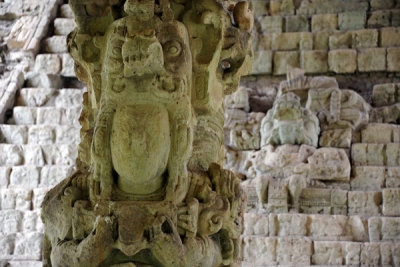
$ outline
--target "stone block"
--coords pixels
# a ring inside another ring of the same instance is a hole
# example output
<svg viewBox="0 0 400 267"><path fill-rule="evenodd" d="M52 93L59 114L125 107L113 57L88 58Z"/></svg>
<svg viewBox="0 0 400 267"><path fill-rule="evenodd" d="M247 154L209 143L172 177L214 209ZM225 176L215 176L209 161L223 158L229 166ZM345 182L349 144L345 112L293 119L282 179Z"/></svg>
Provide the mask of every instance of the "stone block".
<svg viewBox="0 0 400 267"><path fill-rule="evenodd" d="M354 30L363 29L365 28L366 20L366 12L362 11L356 11L352 12L340 13L338 15L338 21L339 29L342 30Z"/></svg>
<svg viewBox="0 0 400 267"><path fill-rule="evenodd" d="M43 108L36 108L37 110L37 124L47 124L54 125L61 124L61 119L63 112L65 112L63 108L45 107L41 107Z"/></svg>
<svg viewBox="0 0 400 267"><path fill-rule="evenodd" d="M342 50L337 50L329 51L328 58L329 67L330 71L332 71L338 73L353 73L356 71L357 67L357 52L356 50L348 49L340 49Z"/></svg>
<svg viewBox="0 0 400 267"><path fill-rule="evenodd" d="M385 159L386 157L386 162L385 162L387 166L394 167L400 166L400 143L389 143L385 145L386 150Z"/></svg>
<svg viewBox="0 0 400 267"><path fill-rule="evenodd" d="M18 106L13 108L13 119L16 125L29 125L36 124L37 115L37 111L36 108L28 107Z"/></svg>
<svg viewBox="0 0 400 267"><path fill-rule="evenodd" d="M380 264L380 244L376 242L370 242L368 243L363 243L361 247L361 262L362 266L379 266Z"/></svg>
<svg viewBox="0 0 400 267"><path fill-rule="evenodd" d="M400 28L393 27L389 27L387 28L382 28L381 31L380 46L383 47L391 47L400 46Z"/></svg>
<svg viewBox="0 0 400 267"><path fill-rule="evenodd" d="M36 56L35 64L34 68L36 72L40 72L48 74L58 74L61 70L61 61L60 57L56 54L40 54Z"/></svg>
<svg viewBox="0 0 400 267"><path fill-rule="evenodd" d="M301 214L269 214L269 235L272 236L286 237L293 236L306 236L308 231L307 230L308 216Z"/></svg>
<svg viewBox="0 0 400 267"><path fill-rule="evenodd" d="M61 57L62 66L60 74L65 77L76 77L75 71L74 68L74 61L72 57L67 53L63 53Z"/></svg>
<svg viewBox="0 0 400 267"><path fill-rule="evenodd" d="M54 105L61 108L64 107L70 107L68 108L75 107L81 107L83 99L83 91L78 89L60 89L62 90L58 90L58 94L56 98L55 97L55 101Z"/></svg>
<svg viewBox="0 0 400 267"><path fill-rule="evenodd" d="M355 48L372 48L377 47L378 43L378 37L379 35L378 30L374 29L366 29L362 30L352 31L352 47Z"/></svg>
<svg viewBox="0 0 400 267"><path fill-rule="evenodd" d="M7 266L10 267L27 267L25 266L34 267L42 267L43 265L42 261L27 261L23 260L25 261L9 261Z"/></svg>
<svg viewBox="0 0 400 267"><path fill-rule="evenodd" d="M67 35L75 29L76 25L74 19L68 18L56 18L54 21L54 34L57 35Z"/></svg>
<svg viewBox="0 0 400 267"><path fill-rule="evenodd" d="M40 187L51 187L56 185L63 180L73 173L74 169L74 167L70 166L43 166L40 175Z"/></svg>
<svg viewBox="0 0 400 267"><path fill-rule="evenodd" d="M391 26L394 27L399 27L400 25L400 10L398 9L395 9L391 10Z"/></svg>
<svg viewBox="0 0 400 267"><path fill-rule="evenodd" d="M56 143L59 144L74 144L78 145L80 142L80 129L79 127L64 125L56 127Z"/></svg>
<svg viewBox="0 0 400 267"><path fill-rule="evenodd" d="M337 30L338 26L338 16L335 14L323 14L319 15L316 15L312 16L312 32L328 31L333 31Z"/></svg>
<svg viewBox="0 0 400 267"><path fill-rule="evenodd" d="M308 17L303 15L299 15L295 16L289 16L285 18L285 31L288 32L306 32L310 31L310 23Z"/></svg>
<svg viewBox="0 0 400 267"><path fill-rule="evenodd" d="M389 9L393 7L394 7L395 1L393 0L372 0L370 1L371 9L375 10L382 9Z"/></svg>
<svg viewBox="0 0 400 267"><path fill-rule="evenodd" d="M71 107L73 108L69 108L61 110L61 124L64 125L72 125L79 126L79 120L78 122L81 112L81 107Z"/></svg>
<svg viewBox="0 0 400 267"><path fill-rule="evenodd" d="M55 132L52 126L46 125L40 125L36 126L32 126L29 128L29 132L28 143L31 144L36 144L40 145L49 144L53 144L55 140Z"/></svg>
<svg viewBox="0 0 400 267"><path fill-rule="evenodd" d="M294 33L288 33L272 34L272 50L298 50L299 48L300 38L300 34L298 33L292 32Z"/></svg>
<svg viewBox="0 0 400 267"><path fill-rule="evenodd" d="M296 51L292 51L290 52L275 52L274 57L274 75L284 75L287 73L288 69L294 68L298 68L300 65L299 54L300 53Z"/></svg>
<svg viewBox="0 0 400 267"><path fill-rule="evenodd" d="M372 97L373 103L375 106L379 107L384 106L388 106L400 101L400 95L399 97L400 88L399 86L393 83L389 83L387 84L378 84L373 87Z"/></svg>
<svg viewBox="0 0 400 267"><path fill-rule="evenodd" d="M382 192L371 192L353 191L349 191L348 194L348 211L349 215L375 216L381 214L381 210L380 206L382 203Z"/></svg>
<svg viewBox="0 0 400 267"><path fill-rule="evenodd" d="M351 265L359 265L360 261L359 257L361 248L361 245L358 243L342 242L330 241L314 241L314 253L312 257L312 263L316 265L344 265L342 264Z"/></svg>
<svg viewBox="0 0 400 267"><path fill-rule="evenodd" d="M278 0L272 0L271 2L270 0L269 7L269 11L272 17L273 16L279 16L280 14L280 9L282 2Z"/></svg>
<svg viewBox="0 0 400 267"><path fill-rule="evenodd" d="M315 151L313 155L308 158L309 168L309 177L316 180L345 181L349 181L350 177L350 173L351 167L350 162L346 153L344 149L328 148L320 148Z"/></svg>
<svg viewBox="0 0 400 267"><path fill-rule="evenodd" d="M15 144L25 144L27 141L27 128L26 126L6 125L0 125L0 140L2 143Z"/></svg>
<svg viewBox="0 0 400 267"><path fill-rule="evenodd" d="M378 11L372 12L368 19L367 24L368 24L368 28L376 28L389 27L391 23L390 21L391 13L389 10L382 10Z"/></svg>
<svg viewBox="0 0 400 267"><path fill-rule="evenodd" d="M1 210L13 210L15 209L15 205L16 195L15 189L8 189L2 188L4 189L0 189L0 196L1 200L0 202L1 206Z"/></svg>
<svg viewBox="0 0 400 267"><path fill-rule="evenodd" d="M43 50L47 53L66 53L67 51L67 47L66 36L51 36L53 37L46 38L42 43Z"/></svg>
<svg viewBox="0 0 400 267"><path fill-rule="evenodd" d="M33 192L32 205L33 210L39 210L46 194L49 190L51 188L36 188L32 190L34 191Z"/></svg>
<svg viewBox="0 0 400 267"><path fill-rule="evenodd" d="M13 255L14 259L27 260L41 260L42 251L43 247L43 233L32 232L34 233L23 233L25 234L20 233L16 234L14 251Z"/></svg>
<svg viewBox="0 0 400 267"><path fill-rule="evenodd" d="M252 74L268 74L272 73L272 51L258 51L254 53L254 61L252 70Z"/></svg>
<svg viewBox="0 0 400 267"><path fill-rule="evenodd" d="M302 32L301 34L300 32L300 36L299 49L302 50L312 50L313 48L313 34L308 32Z"/></svg>
<svg viewBox="0 0 400 267"><path fill-rule="evenodd" d="M65 18L73 18L71 19L75 18L75 17L70 6L68 4L64 4L60 6L60 17Z"/></svg>
<svg viewBox="0 0 400 267"><path fill-rule="evenodd" d="M20 90L19 98L18 96L17 103L18 105L23 106L36 107L48 105L48 104L49 103L51 98L52 100L55 93L55 89L43 88L24 88Z"/></svg>
<svg viewBox="0 0 400 267"><path fill-rule="evenodd" d="M352 36L351 32L339 32L341 33L336 33L329 36L329 47L331 50L338 49L346 49L351 48L352 44Z"/></svg>
<svg viewBox="0 0 400 267"><path fill-rule="evenodd" d="M276 253L277 239L268 237L256 236L245 236L242 240L242 250L243 260L251 263L251 266L273 265L277 263L276 260Z"/></svg>
<svg viewBox="0 0 400 267"><path fill-rule="evenodd" d="M26 211L24 212L23 213L23 217L21 227L21 232L29 233L30 232L36 232L36 223L38 219L39 216L40 218L40 211Z"/></svg>
<svg viewBox="0 0 400 267"><path fill-rule="evenodd" d="M293 2L293 0L282 0L280 7L280 15L283 16L294 15L295 11L295 6Z"/></svg>
<svg viewBox="0 0 400 267"><path fill-rule="evenodd" d="M392 167L399 166L400 162L399 156L400 150L400 143L389 143L387 144L352 144L352 159L355 166L369 165L370 166L388 166Z"/></svg>
<svg viewBox="0 0 400 267"><path fill-rule="evenodd" d="M386 182L386 187L391 188L400 188L400 167L389 167L388 169L387 167Z"/></svg>
<svg viewBox="0 0 400 267"><path fill-rule="evenodd" d="M244 235L249 235L268 236L269 234L269 220L268 216L260 214L252 213L245 213L244 218Z"/></svg>
<svg viewBox="0 0 400 267"><path fill-rule="evenodd" d="M309 217L309 230L308 228L309 236L314 240L339 240L345 238L346 232L346 227L348 220L346 216L340 215L313 215L315 214L307 216Z"/></svg>
<svg viewBox="0 0 400 267"><path fill-rule="evenodd" d="M384 144L400 142L400 126L392 124L376 123L369 123L365 128L361 130L361 142L363 143L367 143Z"/></svg>
<svg viewBox="0 0 400 267"><path fill-rule="evenodd" d="M312 245L312 240L305 238L279 238L277 242L276 251L278 265L282 265L289 264L296 262L295 263L301 266L311 265Z"/></svg>
<svg viewBox="0 0 400 267"><path fill-rule="evenodd" d="M260 33L257 37L255 52L260 51L270 50L272 49L272 45L273 33L263 33L265 34ZM253 42L255 42L254 39Z"/></svg>
<svg viewBox="0 0 400 267"><path fill-rule="evenodd" d="M6 234L16 233L21 231L21 227L23 215L21 211L13 210L3 210L1 211L0 212L0 233L8 233Z"/></svg>
<svg viewBox="0 0 400 267"><path fill-rule="evenodd" d="M0 167L0 188L7 188L9 184L9 177L11 170L11 168L9 167Z"/></svg>
<svg viewBox="0 0 400 267"><path fill-rule="evenodd" d="M23 155L20 147L16 145L4 144L0 144L0 166L15 166L22 165L23 163Z"/></svg>
<svg viewBox="0 0 400 267"><path fill-rule="evenodd" d="M311 51L301 51L300 63L300 67L306 71L306 73L320 73L327 72L328 70L328 52L324 50L313 50Z"/></svg>
<svg viewBox="0 0 400 267"><path fill-rule="evenodd" d="M43 166L45 163L42 150L40 146L36 145L28 145L24 146L24 162L26 165L39 166Z"/></svg>
<svg viewBox="0 0 400 267"><path fill-rule="evenodd" d="M391 188L389 189L384 189L382 194L383 198L383 207L382 209L383 215L388 216L400 216L400 204L399 206L400 200L400 188Z"/></svg>
<svg viewBox="0 0 400 267"><path fill-rule="evenodd" d="M10 188L15 188L22 187L31 189L36 188L39 182L39 175L40 169L39 167L31 166L14 166L12 169L10 176Z"/></svg>
<svg viewBox="0 0 400 267"><path fill-rule="evenodd" d="M43 145L42 148L46 164L49 165L73 165L75 164L75 160L77 156L77 149L76 145Z"/></svg>
<svg viewBox="0 0 400 267"><path fill-rule="evenodd" d="M31 210L32 202L32 191L27 189L21 189L19 188L14 191L16 195L15 200L15 209L20 210Z"/></svg>
<svg viewBox="0 0 400 267"><path fill-rule="evenodd" d="M370 239L370 241L376 242L381 241L396 241L396 242L400 241L400 217L372 217L368 219L368 228Z"/></svg>
<svg viewBox="0 0 400 267"><path fill-rule="evenodd" d="M376 191L381 190L385 185L385 178L386 174L385 167L369 166L359 166L357 167L353 167L353 177L351 181L351 190Z"/></svg>
<svg viewBox="0 0 400 267"><path fill-rule="evenodd" d="M262 17L258 19L259 22L261 27L261 31L264 33L281 33L283 29L283 17L277 16L265 16L267 17Z"/></svg>
<svg viewBox="0 0 400 267"><path fill-rule="evenodd" d="M36 73L28 74L26 78L27 79L26 84L28 87L43 88L62 88L63 84L63 80L61 76L60 75L43 73L39 72L40 73Z"/></svg>
<svg viewBox="0 0 400 267"><path fill-rule="evenodd" d="M400 48L388 48L387 51L387 71L392 72L400 72Z"/></svg>
<svg viewBox="0 0 400 267"><path fill-rule="evenodd" d="M346 148L350 148L352 139L352 131L349 127L345 129L336 129L323 131L319 139L319 145L322 147L327 147Z"/></svg>
<svg viewBox="0 0 400 267"><path fill-rule="evenodd" d="M8 259L12 257L13 252L14 248L15 238L16 234L14 234L0 233L0 258L4 259Z"/></svg>
<svg viewBox="0 0 400 267"><path fill-rule="evenodd" d="M385 71L386 69L386 49L384 48L368 48L364 49L360 49L358 52L357 63L358 61L358 70L362 72L379 71Z"/></svg>
<svg viewBox="0 0 400 267"><path fill-rule="evenodd" d="M319 50L329 50L329 35L331 35L327 32L317 32L319 33L314 33L314 49Z"/></svg>

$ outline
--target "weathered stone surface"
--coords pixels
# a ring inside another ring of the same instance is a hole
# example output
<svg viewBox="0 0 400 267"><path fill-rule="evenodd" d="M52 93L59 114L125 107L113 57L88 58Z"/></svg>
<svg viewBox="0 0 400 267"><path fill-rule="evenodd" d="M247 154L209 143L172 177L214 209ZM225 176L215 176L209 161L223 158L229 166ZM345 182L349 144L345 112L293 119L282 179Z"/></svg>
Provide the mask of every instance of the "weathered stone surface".
<svg viewBox="0 0 400 267"><path fill-rule="evenodd" d="M36 57L35 66L35 71L38 72L43 72L49 74L58 74L61 70L61 62L60 57L56 54L41 54Z"/></svg>
<svg viewBox="0 0 400 267"><path fill-rule="evenodd" d="M67 49L66 36L52 36L43 40L42 45L45 52L50 53L66 53L67 51Z"/></svg>
<svg viewBox="0 0 400 267"><path fill-rule="evenodd" d="M382 28L381 31L380 46L385 47L391 47L400 46L400 28L393 27L389 27L387 28Z"/></svg>
<svg viewBox="0 0 400 267"><path fill-rule="evenodd" d="M264 33L281 33L283 30L283 18L279 16L264 16L266 17L262 17L258 18L261 28L261 31Z"/></svg>
<svg viewBox="0 0 400 267"><path fill-rule="evenodd" d="M338 14L338 25L340 30L356 30L365 28L366 20L366 12L360 11L353 11L355 12L350 12L342 13Z"/></svg>
<svg viewBox="0 0 400 267"><path fill-rule="evenodd" d="M292 93L289 93L282 96L275 101L274 106L263 119L261 123L261 146L272 144L276 145L283 144L305 144L315 146L317 147L319 130L319 124L315 115L308 110L301 107L299 97Z"/></svg>
<svg viewBox="0 0 400 267"><path fill-rule="evenodd" d="M388 48L387 51L387 71L394 72L399 72L400 70L400 48Z"/></svg>
<svg viewBox="0 0 400 267"><path fill-rule="evenodd" d="M309 166L309 177L312 179L321 180L350 181L350 173L351 169L350 162L346 153L343 149L329 148L321 148L317 150L312 156L308 158Z"/></svg>
<svg viewBox="0 0 400 267"><path fill-rule="evenodd" d="M254 61L253 65L252 74L267 74L272 73L272 59L273 55L272 51L256 51L254 57Z"/></svg>
<svg viewBox="0 0 400 267"><path fill-rule="evenodd" d="M360 261L359 254L360 256L361 245L357 243L338 242L320 241L314 241L314 253L312 256L312 263L316 265L359 265Z"/></svg>
<svg viewBox="0 0 400 267"><path fill-rule="evenodd" d="M368 228L370 240L375 242L380 241L400 241L400 217L372 217L368 219Z"/></svg>
<svg viewBox="0 0 400 267"><path fill-rule="evenodd" d="M382 193L383 201L382 213L386 216L400 216L400 207L398 204L400 201L400 188L392 188L390 189L384 189Z"/></svg>
<svg viewBox="0 0 400 267"><path fill-rule="evenodd" d="M314 49L321 50L328 50L329 48L329 35L331 35L327 32L316 32L318 33L314 33Z"/></svg>
<svg viewBox="0 0 400 267"><path fill-rule="evenodd" d="M319 15L316 15L312 16L312 32L329 31L333 31L337 29L338 27L338 16L335 14L323 14Z"/></svg>
<svg viewBox="0 0 400 267"><path fill-rule="evenodd" d="M390 25L390 18L391 14L389 10L381 10L373 12L372 13L369 17L367 23L369 28L374 28L389 27Z"/></svg>
<svg viewBox="0 0 400 267"><path fill-rule="evenodd" d="M55 35L67 35L75 29L76 25L74 19L64 18L56 18L54 21L54 31Z"/></svg>
<svg viewBox="0 0 400 267"><path fill-rule="evenodd" d="M4 88L0 94L0 123L3 123L5 118L6 111L12 107L14 103L15 99L15 96L18 90L23 86L24 80L24 76L22 72L17 70L15 70L10 73L8 78L5 78L7 79L0 84Z"/></svg>
<svg viewBox="0 0 400 267"><path fill-rule="evenodd" d="M298 14L305 14L309 15L316 14L328 14L344 12L351 11L367 11L369 6L368 1L363 1L351 2L339 0L318 0L314 1L302 1L297 11Z"/></svg>
<svg viewBox="0 0 400 267"><path fill-rule="evenodd" d="M364 143L387 144L390 143L396 143L400 142L400 126L391 124L373 123L369 123L361 132L361 142Z"/></svg>
<svg viewBox="0 0 400 267"><path fill-rule="evenodd" d="M328 52L324 50L314 50L310 51L301 51L300 64L301 68L302 68L308 73L323 73L328 71Z"/></svg>
<svg viewBox="0 0 400 267"><path fill-rule="evenodd" d="M378 107L384 106L388 106L394 104L400 100L398 92L400 91L400 90L399 86L393 83L388 83L390 84L380 84L376 85L373 87L372 98L374 105Z"/></svg>
<svg viewBox="0 0 400 267"><path fill-rule="evenodd" d="M382 192L370 192L356 191L348 192L348 211L349 215L354 215L375 216L381 214L381 209L380 207L382 203Z"/></svg>
<svg viewBox="0 0 400 267"><path fill-rule="evenodd" d="M391 188L395 188L399 187L400 189L400 168L398 167L390 167L388 168L387 168L386 187Z"/></svg>
<svg viewBox="0 0 400 267"><path fill-rule="evenodd" d="M378 38L379 34L378 30L374 29L364 29L366 30L361 30L353 31L352 34L352 47L355 48L370 48L377 47L378 43Z"/></svg>
<svg viewBox="0 0 400 267"><path fill-rule="evenodd" d="M331 50L338 49L346 49L351 48L352 44L352 36L351 32L338 32L340 33L333 34L329 36L329 47Z"/></svg>
<svg viewBox="0 0 400 267"><path fill-rule="evenodd" d="M329 51L328 58L329 66L329 70L338 73L352 73L356 71L357 67L357 54L356 50L348 49L339 49L341 50L337 50Z"/></svg>
<svg viewBox="0 0 400 267"><path fill-rule="evenodd" d="M286 74L289 69L295 68L300 66L300 59L299 52L295 51L292 51L288 52L275 52L273 61L274 69L273 71L274 75L282 75Z"/></svg>
<svg viewBox="0 0 400 267"><path fill-rule="evenodd" d="M72 57L69 54L65 53L63 53L61 58L62 66L60 74L66 77L76 77L74 67L74 61Z"/></svg>
<svg viewBox="0 0 400 267"><path fill-rule="evenodd" d="M376 191L381 190L385 185L386 171L384 167L370 166L360 166L353 168L353 177L351 181L351 189L353 190Z"/></svg>
<svg viewBox="0 0 400 267"><path fill-rule="evenodd" d="M26 143L28 138L26 137L28 136L27 132L28 130L26 126L14 125L0 125L0 139L2 143L15 144L24 144Z"/></svg>
<svg viewBox="0 0 400 267"><path fill-rule="evenodd" d="M335 129L323 131L322 132L319 138L319 145L322 147L329 147L346 148L350 148L351 144L352 136L352 131L349 127L345 129Z"/></svg>
<svg viewBox="0 0 400 267"><path fill-rule="evenodd" d="M365 49L360 49L358 52L357 62L358 64L358 70L363 72L376 71L385 71L386 69L386 49L382 48L369 48Z"/></svg>
<svg viewBox="0 0 400 267"><path fill-rule="evenodd" d="M310 25L307 16L299 15L295 16L287 16L285 19L285 31L288 32L306 32L310 31Z"/></svg>
<svg viewBox="0 0 400 267"><path fill-rule="evenodd" d="M38 167L19 166L15 166L14 168L13 166L10 176L10 184L9 188L17 188L22 186L20 185L24 185L25 188L29 188L31 189L36 188L39 182L39 173L40 171Z"/></svg>
<svg viewBox="0 0 400 267"><path fill-rule="evenodd" d="M398 166L400 161L400 143L389 143L387 144L353 144L351 152L352 159L355 166L369 165L370 166Z"/></svg>

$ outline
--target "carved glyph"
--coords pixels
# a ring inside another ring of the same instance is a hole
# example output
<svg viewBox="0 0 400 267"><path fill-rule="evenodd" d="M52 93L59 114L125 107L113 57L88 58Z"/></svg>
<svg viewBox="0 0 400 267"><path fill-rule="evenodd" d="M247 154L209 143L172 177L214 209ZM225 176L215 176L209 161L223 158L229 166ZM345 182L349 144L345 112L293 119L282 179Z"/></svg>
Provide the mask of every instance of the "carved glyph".
<svg viewBox="0 0 400 267"><path fill-rule="evenodd" d="M127 0L83 1L73 0L70 4L75 14L78 27L68 38L69 51L74 58L77 76L88 85L88 92L84 97L84 105L80 120L82 126L78 162L78 171L51 190L44 200L42 217L45 224L44 266L118 266L122 264L133 266L220 266L233 265L237 259L245 202L245 197L236 176L220 167L222 157L224 112L223 97L237 90L240 76L248 72L252 56L250 35L253 25L251 11L247 2L210 0L182 1Z"/></svg>

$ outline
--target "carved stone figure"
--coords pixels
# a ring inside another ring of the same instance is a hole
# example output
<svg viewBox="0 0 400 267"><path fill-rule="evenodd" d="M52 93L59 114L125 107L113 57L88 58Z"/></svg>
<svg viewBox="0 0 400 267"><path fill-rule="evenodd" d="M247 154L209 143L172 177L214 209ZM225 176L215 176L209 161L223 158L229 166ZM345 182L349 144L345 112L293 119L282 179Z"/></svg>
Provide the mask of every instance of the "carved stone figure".
<svg viewBox="0 0 400 267"><path fill-rule="evenodd" d="M72 0L70 4L75 14L78 27L68 38L69 51L75 60L77 76L89 86L80 120L82 127L77 172L59 184L48 193L44 201L42 217L45 225L44 266L119 266L123 264L131 266L228 266L236 263L244 209L246 201L238 179L231 172L221 169L219 164L223 142L223 96L236 90L241 75L248 72L252 55L250 34L253 23L248 4L244 2L209 0L168 1L140 0L94 0L84 1Z"/></svg>
<svg viewBox="0 0 400 267"><path fill-rule="evenodd" d="M287 93L276 99L273 108L269 111L262 121L261 126L261 146L269 144L277 145L286 144L308 144L316 147L318 145L319 125L317 117L309 110L301 107L299 97L292 93Z"/></svg>

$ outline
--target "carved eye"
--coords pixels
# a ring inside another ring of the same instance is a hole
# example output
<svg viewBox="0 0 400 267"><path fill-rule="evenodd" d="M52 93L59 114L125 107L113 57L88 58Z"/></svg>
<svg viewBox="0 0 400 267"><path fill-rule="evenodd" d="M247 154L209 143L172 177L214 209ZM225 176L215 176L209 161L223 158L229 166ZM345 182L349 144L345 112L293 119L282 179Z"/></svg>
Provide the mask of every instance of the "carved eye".
<svg viewBox="0 0 400 267"><path fill-rule="evenodd" d="M164 53L169 57L174 57L180 55L182 50L182 46L181 45L178 41L172 40L173 41L169 41L164 44Z"/></svg>
<svg viewBox="0 0 400 267"><path fill-rule="evenodd" d="M114 47L112 50L112 55L116 57L120 57L121 55L122 50L121 47Z"/></svg>

